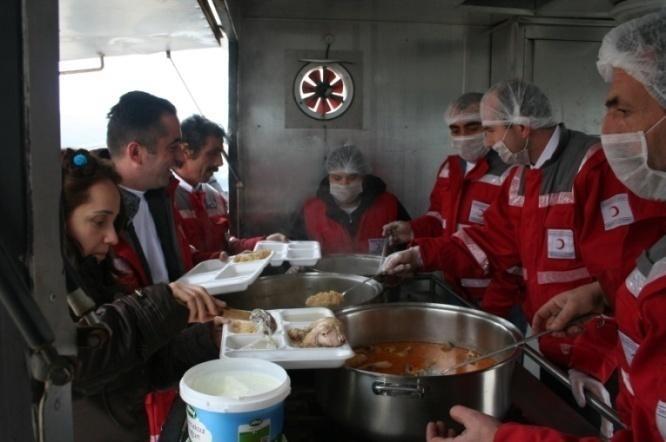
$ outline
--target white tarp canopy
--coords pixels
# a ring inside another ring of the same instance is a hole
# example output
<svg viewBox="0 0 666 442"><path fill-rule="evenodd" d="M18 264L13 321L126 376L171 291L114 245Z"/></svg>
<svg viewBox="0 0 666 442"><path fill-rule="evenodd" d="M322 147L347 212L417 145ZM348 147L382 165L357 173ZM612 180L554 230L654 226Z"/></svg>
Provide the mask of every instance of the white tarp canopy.
<svg viewBox="0 0 666 442"><path fill-rule="evenodd" d="M170 50L192 49L218 46L218 42L206 16L196 0L60 0L60 61L97 57L101 54L108 56L155 53Z"/></svg>

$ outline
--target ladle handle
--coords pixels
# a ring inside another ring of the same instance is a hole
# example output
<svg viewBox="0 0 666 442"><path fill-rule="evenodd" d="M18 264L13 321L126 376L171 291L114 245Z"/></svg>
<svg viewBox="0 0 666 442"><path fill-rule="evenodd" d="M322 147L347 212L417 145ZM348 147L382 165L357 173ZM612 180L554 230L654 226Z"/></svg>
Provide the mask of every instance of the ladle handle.
<svg viewBox="0 0 666 442"><path fill-rule="evenodd" d="M550 330L546 330L539 333L531 335L521 340L497 350L479 355L461 362L452 366L442 370L442 374L449 373L463 367L480 361L484 359L491 358L502 354L508 351L519 347L531 341L553 332Z"/></svg>
<svg viewBox="0 0 666 442"><path fill-rule="evenodd" d="M358 287L365 284L371 280L375 279L383 274L383 270L382 272L380 268L380 271L377 273L371 276L367 277L361 281L358 282L349 288L345 290L342 294L343 297Z"/></svg>

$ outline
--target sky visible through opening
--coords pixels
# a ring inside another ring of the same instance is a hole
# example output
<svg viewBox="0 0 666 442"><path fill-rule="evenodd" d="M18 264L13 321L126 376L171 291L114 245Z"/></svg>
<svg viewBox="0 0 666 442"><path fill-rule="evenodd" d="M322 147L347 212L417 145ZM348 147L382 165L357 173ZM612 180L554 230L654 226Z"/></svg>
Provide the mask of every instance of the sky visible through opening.
<svg viewBox="0 0 666 442"><path fill-rule="evenodd" d="M226 39L222 39L223 47L215 48L175 51L170 54L194 98L191 98L171 62L164 52L150 55L131 55L105 58L105 68L101 71L88 73L60 75L60 102L61 146L88 149L105 147L106 127L106 115L122 94L134 90L141 90L169 100L176 106L181 121L194 114L202 114L226 129L228 125L228 52ZM226 162L215 176L224 190L228 192L228 170ZM72 69L71 63L62 63L61 70ZM96 65L92 59L88 66Z"/></svg>

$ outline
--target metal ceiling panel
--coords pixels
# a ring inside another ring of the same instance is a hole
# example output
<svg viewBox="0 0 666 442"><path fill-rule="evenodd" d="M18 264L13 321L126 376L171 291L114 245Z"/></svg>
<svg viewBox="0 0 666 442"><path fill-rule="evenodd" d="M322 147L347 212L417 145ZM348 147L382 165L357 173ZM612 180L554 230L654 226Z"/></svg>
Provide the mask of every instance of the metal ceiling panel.
<svg viewBox="0 0 666 442"><path fill-rule="evenodd" d="M217 46L218 42L204 13L196 0L60 0L60 60L70 60L97 57L99 53L107 56L154 53L163 51L212 47Z"/></svg>
<svg viewBox="0 0 666 442"><path fill-rule="evenodd" d="M403 0L244 0L238 2L242 8L242 14L244 18L274 19L346 21L365 21L452 24L490 26L507 17L495 16L486 12L480 12L460 7L464 0L411 0L407 2Z"/></svg>

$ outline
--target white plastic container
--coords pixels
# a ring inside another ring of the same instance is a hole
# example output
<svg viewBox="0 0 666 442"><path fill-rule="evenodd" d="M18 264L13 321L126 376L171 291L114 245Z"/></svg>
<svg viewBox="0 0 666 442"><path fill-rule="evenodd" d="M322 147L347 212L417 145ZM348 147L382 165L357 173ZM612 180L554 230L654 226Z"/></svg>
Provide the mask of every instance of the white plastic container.
<svg viewBox="0 0 666 442"><path fill-rule="evenodd" d="M229 326L225 325L223 331L220 357L225 358L254 358L272 361L286 369L303 369L336 368L344 365L345 361L353 356L354 352L346 341L341 347L300 347L292 343L287 333L290 328L306 328L313 322L324 317L334 317L333 311L326 308L300 308L296 309L285 309L267 310L276 320L277 328L272 337L277 348L265 348L263 336L257 333L233 333Z"/></svg>
<svg viewBox="0 0 666 442"><path fill-rule="evenodd" d="M273 363L256 359L221 359L201 363L189 369L180 381L180 395L186 404L189 440L193 442L276 442L282 440L282 435L284 415L283 402L290 392L290 380L285 370Z"/></svg>
<svg viewBox="0 0 666 442"><path fill-rule="evenodd" d="M254 250L268 249L274 252L270 262L272 266L281 266L285 260L293 266L314 266L321 258L321 251L320 244L316 241L292 241L288 243L269 241L259 241L255 246Z"/></svg>
<svg viewBox="0 0 666 442"><path fill-rule="evenodd" d="M198 264L179 279L177 281L186 283L200 285L207 289L210 294L219 294L243 291L258 278L275 254L271 253L268 257L264 259L237 263L233 262L233 256L226 262L216 259L204 261Z"/></svg>

